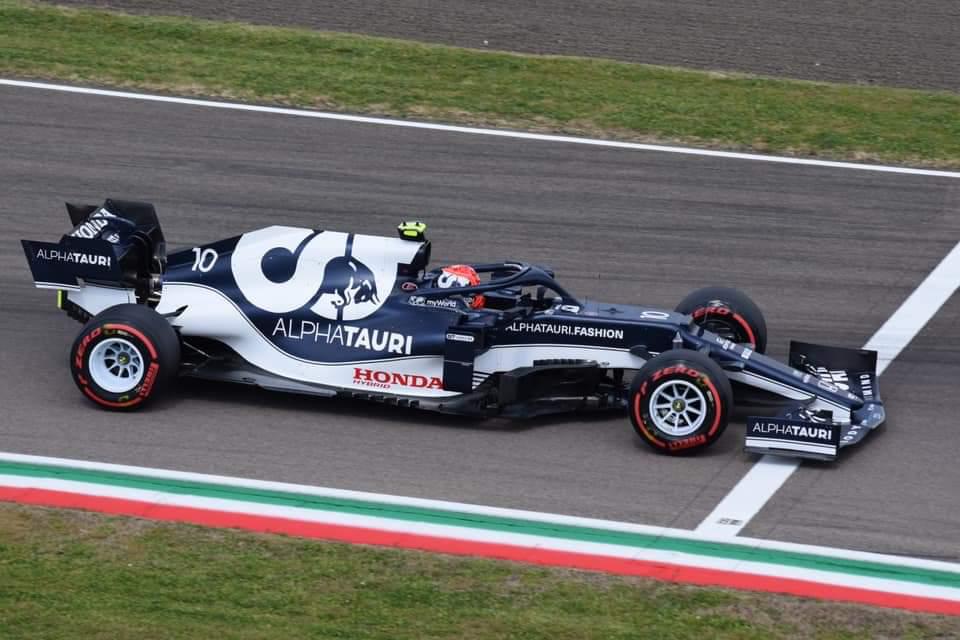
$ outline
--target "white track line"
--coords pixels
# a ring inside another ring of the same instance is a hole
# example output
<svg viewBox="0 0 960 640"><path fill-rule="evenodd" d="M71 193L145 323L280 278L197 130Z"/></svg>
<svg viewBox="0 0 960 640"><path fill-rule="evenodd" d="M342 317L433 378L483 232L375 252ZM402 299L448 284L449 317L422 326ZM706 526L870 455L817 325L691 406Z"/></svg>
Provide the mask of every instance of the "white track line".
<svg viewBox="0 0 960 640"><path fill-rule="evenodd" d="M54 478L31 477L0 474L0 486L27 489L36 489L115 499L139 501L161 506L200 509L232 514L251 514L264 517L376 530L398 534L409 534L481 543L503 544L535 550L548 550L635 560L664 564L766 576L783 579L804 580L830 585L930 598L960 601L960 590L951 579L939 584L914 581L909 578L910 560L886 555L889 572L878 572L868 575L847 572L826 558L812 566L797 566L751 554L714 555L628 544L598 539L575 539L549 535L547 531L495 530L443 522L432 522L403 519L375 513L361 514L274 504L245 500L240 496L221 498L160 490L156 491ZM960 577L960 564L942 563L938 569Z"/></svg>
<svg viewBox="0 0 960 640"><path fill-rule="evenodd" d="M608 531L644 534L678 539L739 545L748 548L812 554L826 557L889 564L896 566L959 573L960 564L927 559L777 541L739 537L732 540L695 531L565 515L435 500L242 478L68 459L0 452L0 462L48 466L54 469L89 470L123 474L141 478L218 485L256 491L278 491L305 495L420 508L501 518L512 518L539 523L593 528ZM10 475L0 468L0 486L15 486L66 490L88 495L100 495L148 500L160 504L176 504L189 500L204 500L203 506L225 511L248 512L248 508L236 509L236 502L245 502L241 496L199 498L190 494L171 493L161 486L155 489L133 489L102 483L95 478L87 480L69 480L56 477L45 478ZM317 512L293 506L272 506L260 505L261 509L275 515L285 514L300 519L312 519L305 514ZM390 516L377 516L375 510L369 518L382 520ZM356 519L364 516L350 516Z"/></svg>
<svg viewBox="0 0 960 640"><path fill-rule="evenodd" d="M912 340L960 286L960 241L958 243L862 348L878 351L877 372L879 376ZM772 497L800 465L801 460L780 458L765 454L723 499L696 529L696 532L717 536L736 536Z"/></svg>
<svg viewBox="0 0 960 640"><path fill-rule="evenodd" d="M895 166L854 163L691 148L626 142L557 135L540 134L507 130L459 126L297 109L265 106L90 88L6 79L0 79L0 86L6 86L47 90L71 93L234 110L400 127L560 143L568 143L620 149L661 152L741 160L747 160L800 165L903 174L952 178L960 178L960 172L943 171Z"/></svg>

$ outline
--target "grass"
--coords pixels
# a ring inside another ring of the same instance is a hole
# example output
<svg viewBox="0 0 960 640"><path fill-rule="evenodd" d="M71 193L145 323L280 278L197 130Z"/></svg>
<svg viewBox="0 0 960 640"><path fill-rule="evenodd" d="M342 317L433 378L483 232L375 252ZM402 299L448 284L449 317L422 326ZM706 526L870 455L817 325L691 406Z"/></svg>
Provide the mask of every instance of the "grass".
<svg viewBox="0 0 960 640"><path fill-rule="evenodd" d="M327 109L645 140L676 141L700 145L839 158L960 167L960 95L889 88L816 83L690 71L593 59L521 55L428 45L388 39L177 18L133 16L98 10L74 10L13 0L0 0L0 75L34 77Z"/></svg>
<svg viewBox="0 0 960 640"><path fill-rule="evenodd" d="M98 638L232 638L241 639L339 638L359 639L450 638L473 640L500 638L549 639L704 638L719 639L814 638L821 640L864 638L940 638L960 635L960 620L800 599L666 584L650 581L380 548L370 548L64 511L0 504L0 635L4 640Z"/></svg>

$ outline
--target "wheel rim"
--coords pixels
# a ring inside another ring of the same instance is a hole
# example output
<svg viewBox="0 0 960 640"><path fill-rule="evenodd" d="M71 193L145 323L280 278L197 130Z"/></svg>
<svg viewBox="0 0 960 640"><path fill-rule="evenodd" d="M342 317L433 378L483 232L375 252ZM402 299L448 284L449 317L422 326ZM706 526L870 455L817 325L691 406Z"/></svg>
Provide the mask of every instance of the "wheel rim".
<svg viewBox="0 0 960 640"><path fill-rule="evenodd" d="M650 399L651 418L658 429L672 436L681 437L689 435L697 431L705 421L707 413L707 403L705 395L696 385L684 380L671 380L657 387Z"/></svg>
<svg viewBox="0 0 960 640"><path fill-rule="evenodd" d="M129 341L119 338L110 338L97 344L90 354L88 362L90 377L99 387L110 393L123 393L131 390L139 384L144 375L143 357L138 349Z"/></svg>

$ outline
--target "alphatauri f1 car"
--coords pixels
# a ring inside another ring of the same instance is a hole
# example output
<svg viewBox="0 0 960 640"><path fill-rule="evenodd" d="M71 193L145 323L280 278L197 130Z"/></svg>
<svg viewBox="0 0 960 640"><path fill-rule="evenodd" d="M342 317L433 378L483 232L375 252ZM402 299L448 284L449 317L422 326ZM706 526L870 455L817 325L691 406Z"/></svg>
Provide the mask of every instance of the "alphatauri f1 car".
<svg viewBox="0 0 960 640"><path fill-rule="evenodd" d="M692 292L672 310L577 299L557 282L551 269L518 261L462 266L479 277L452 289L442 270L429 270L430 248L423 223L402 223L397 238L275 225L168 255L154 206L140 202L108 200L102 206L66 205L74 228L57 243L22 241L36 286L57 290L59 307L85 325L70 350L70 369L80 391L104 409L138 409L164 391L176 375L237 382L282 391L355 398L461 415L518 417L588 409L626 409L637 435L658 453L679 454L705 449L723 434L735 402L767 407L768 416L747 417L746 451L833 460L841 448L857 443L884 421L873 352L792 342L788 366L764 355L768 333L761 311L745 294L728 287L710 287Z"/></svg>

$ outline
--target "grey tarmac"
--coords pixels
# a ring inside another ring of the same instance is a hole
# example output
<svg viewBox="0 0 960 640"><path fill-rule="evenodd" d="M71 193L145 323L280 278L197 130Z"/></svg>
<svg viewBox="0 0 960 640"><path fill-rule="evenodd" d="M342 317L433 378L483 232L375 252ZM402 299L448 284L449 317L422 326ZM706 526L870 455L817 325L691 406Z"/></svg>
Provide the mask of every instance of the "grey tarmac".
<svg viewBox="0 0 960 640"><path fill-rule="evenodd" d="M595 0L589 3L566 0L445 0L436 3L419 0L288 0L278 3L248 1L206 2L199 0L57 0L56 4L105 7L138 13L169 14L385 36L482 49L609 58L641 63L837 82L960 91L960 4L951 0L874 0L866 2L767 0L686 1L666 0Z"/></svg>
<svg viewBox="0 0 960 640"><path fill-rule="evenodd" d="M521 422L473 421L369 404L298 397L224 385L183 382L173 398L139 414L101 412L75 391L66 365L67 351L80 326L55 309L52 292L33 289L19 239L56 239L69 228L62 201L99 202L106 196L154 201L171 246L182 248L274 223L390 234L401 219L421 218L430 225L435 264L515 258L551 265L568 288L584 297L671 307L693 287L722 282L745 289L767 313L773 355L783 357L790 338L854 347L862 345L960 238L960 184L958 180L589 147L211 109L1 87L0 219L5 240L0 245L0 450L301 483L695 528L756 460L740 451L743 422L734 422L722 442L702 456L680 458L656 456L638 440L624 415L576 415ZM960 465L956 465L956 412L950 408L960 367L956 296L882 378L890 423L835 465L805 464L745 531L747 535L960 560Z"/></svg>

